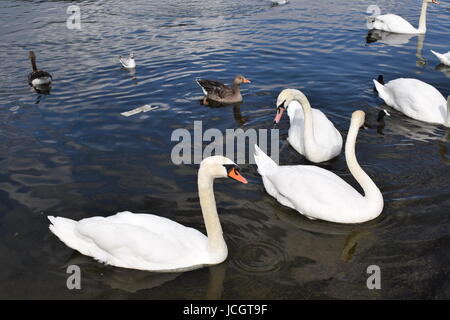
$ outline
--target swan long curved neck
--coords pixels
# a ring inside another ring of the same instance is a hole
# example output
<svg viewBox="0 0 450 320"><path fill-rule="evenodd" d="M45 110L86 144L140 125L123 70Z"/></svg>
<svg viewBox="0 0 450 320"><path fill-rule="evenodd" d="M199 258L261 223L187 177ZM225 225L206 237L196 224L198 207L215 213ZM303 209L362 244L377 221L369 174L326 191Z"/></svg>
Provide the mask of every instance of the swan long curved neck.
<svg viewBox="0 0 450 320"><path fill-rule="evenodd" d="M426 33L426 19L427 13L428 1L427 0L423 0L422 6L421 13L419 21L419 25L418 29L419 33L423 34Z"/></svg>
<svg viewBox="0 0 450 320"><path fill-rule="evenodd" d="M316 144L314 136L313 123L312 108L306 96L301 92L299 91L294 94L294 100L298 101L301 105L303 109L304 115L304 137L305 147L310 150L316 146Z"/></svg>
<svg viewBox="0 0 450 320"><path fill-rule="evenodd" d="M360 166L356 158L355 149L356 140L359 130L359 126L357 122L352 121L349 130L345 147L345 153L347 165L350 171L353 176L357 181L362 188L364 192L364 197L370 202L376 203L382 196L380 191L376 185Z"/></svg>
<svg viewBox="0 0 450 320"><path fill-rule="evenodd" d="M198 174L198 190L199 194L200 204L207 233L210 249L221 249L225 245L226 247L225 241L223 237L223 233L217 211L213 188L214 179L209 173L206 167L200 167Z"/></svg>

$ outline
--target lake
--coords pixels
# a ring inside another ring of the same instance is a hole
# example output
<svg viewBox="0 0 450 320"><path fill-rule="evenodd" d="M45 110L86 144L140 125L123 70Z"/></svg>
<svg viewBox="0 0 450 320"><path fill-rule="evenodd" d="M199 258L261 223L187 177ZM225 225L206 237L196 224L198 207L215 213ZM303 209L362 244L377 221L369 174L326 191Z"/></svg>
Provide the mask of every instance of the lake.
<svg viewBox="0 0 450 320"><path fill-rule="evenodd" d="M171 141L171 133L178 128L192 129L195 121L202 121L203 128L232 129L272 129L277 95L284 88L299 88L309 97L312 106L322 110L346 138L351 114L357 109L376 113L383 104L374 92L372 80L382 73L387 81L401 77L414 77L435 86L446 98L450 93L450 68L443 67L429 49L444 53L450 50L450 2L428 8L427 36L385 37L367 44L366 9L376 3L383 13L396 12L417 27L421 0L406 0L401 7L393 1L312 1L292 0L288 5L272 7L269 1L249 0L169 1L4 1L0 3L2 73L5 77L0 93L0 298L124 299L449 299L450 201L450 131L442 126L414 121L391 109L383 131L364 130L359 133L356 149L359 162L383 192L385 207L379 218L364 224L346 225L310 220L277 202L267 194L254 164L241 164L241 172L249 181L247 185L217 179L214 190L229 255L222 265L183 273L152 273L105 266L66 247L48 229L47 215L68 217L77 220L97 215L106 216L125 210L158 214L205 232L197 195L197 164L175 165L170 154L177 142ZM203 94L194 80L199 77L230 83L236 74L243 74L253 83L242 85L243 104L214 108L200 104ZM50 95L37 94L28 87L28 50L35 50L38 67L53 74L54 82ZM285 116L280 123L280 164L310 164L286 143L289 121ZM333 172L358 188L347 168L343 152L339 157L319 165ZM79 265L82 273L82 290L67 290L68 265ZM81 11L81 30L66 28L68 5L77 4ZM366 285L369 265L380 266L382 290L369 290ZM135 73L122 69L117 58L133 50L137 64ZM121 113L148 104L159 108L125 118Z"/></svg>

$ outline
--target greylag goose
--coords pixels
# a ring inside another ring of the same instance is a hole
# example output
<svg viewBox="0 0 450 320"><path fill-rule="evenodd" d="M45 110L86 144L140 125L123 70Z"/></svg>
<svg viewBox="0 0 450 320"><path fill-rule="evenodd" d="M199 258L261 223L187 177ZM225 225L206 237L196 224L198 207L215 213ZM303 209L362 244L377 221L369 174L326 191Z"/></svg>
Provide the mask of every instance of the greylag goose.
<svg viewBox="0 0 450 320"><path fill-rule="evenodd" d="M196 80L199 85L202 89L207 99L218 102L223 103L236 103L242 101L242 96L240 92L240 83L248 83L252 82L243 76L239 75L234 78L232 87L227 86L219 82L213 80L201 79Z"/></svg>
<svg viewBox="0 0 450 320"><path fill-rule="evenodd" d="M32 67L32 71L28 76L28 81L29 85L33 87L40 86L47 86L51 84L52 80L52 76L47 72L40 70L37 69L36 63L36 59L35 55L33 51L29 51L29 56Z"/></svg>

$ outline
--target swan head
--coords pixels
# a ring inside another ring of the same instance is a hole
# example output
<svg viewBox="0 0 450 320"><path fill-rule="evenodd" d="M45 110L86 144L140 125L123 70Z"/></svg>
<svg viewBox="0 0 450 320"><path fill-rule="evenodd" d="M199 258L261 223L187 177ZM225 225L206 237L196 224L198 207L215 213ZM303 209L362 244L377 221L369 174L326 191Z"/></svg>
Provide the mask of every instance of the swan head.
<svg viewBox="0 0 450 320"><path fill-rule="evenodd" d="M274 122L276 124L280 121L284 111L287 110L288 107L291 102L295 100L298 95L302 92L296 89L283 89L278 96L276 105L277 111L277 113L275 117Z"/></svg>
<svg viewBox="0 0 450 320"><path fill-rule="evenodd" d="M131 59L134 59L134 54L132 51L129 56Z"/></svg>
<svg viewBox="0 0 450 320"><path fill-rule="evenodd" d="M200 170L204 171L210 176L214 178L231 178L245 184L249 183L240 173L239 167L231 160L223 156L216 155L218 156L212 156L204 159L200 164Z"/></svg>
<svg viewBox="0 0 450 320"><path fill-rule="evenodd" d="M352 113L351 121L351 125L357 126L359 128L363 126L365 121L365 113L362 111L361 110L357 110Z"/></svg>
<svg viewBox="0 0 450 320"><path fill-rule="evenodd" d="M437 0L424 0L429 3L440 4Z"/></svg>

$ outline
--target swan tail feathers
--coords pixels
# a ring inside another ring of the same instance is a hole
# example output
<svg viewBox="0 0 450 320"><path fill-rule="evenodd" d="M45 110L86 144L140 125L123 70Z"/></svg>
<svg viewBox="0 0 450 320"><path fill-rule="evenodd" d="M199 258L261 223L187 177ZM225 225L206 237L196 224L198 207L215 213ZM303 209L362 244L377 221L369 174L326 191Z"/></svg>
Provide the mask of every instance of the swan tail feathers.
<svg viewBox="0 0 450 320"><path fill-rule="evenodd" d="M258 172L263 176L269 174L278 168L278 166L275 161L274 161L267 155L255 144L255 147L254 158L258 168Z"/></svg>
<svg viewBox="0 0 450 320"><path fill-rule="evenodd" d="M375 91L377 92L380 97L382 97L382 95L384 95L386 89L384 85L376 80L373 80L375 87Z"/></svg>
<svg viewBox="0 0 450 320"><path fill-rule="evenodd" d="M442 62L444 59L444 55L439 53L432 50L429 50Z"/></svg>
<svg viewBox="0 0 450 320"><path fill-rule="evenodd" d="M77 249L77 243L79 243L79 236L76 230L77 222L73 220L66 218L61 217L47 216L50 221L49 230L54 234L63 242L68 246L74 249Z"/></svg>

